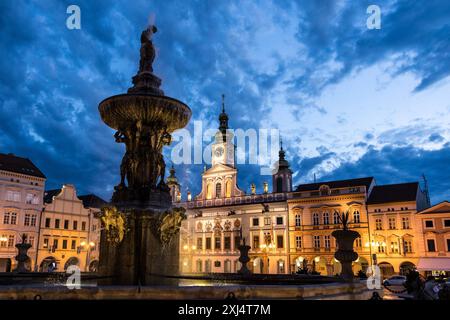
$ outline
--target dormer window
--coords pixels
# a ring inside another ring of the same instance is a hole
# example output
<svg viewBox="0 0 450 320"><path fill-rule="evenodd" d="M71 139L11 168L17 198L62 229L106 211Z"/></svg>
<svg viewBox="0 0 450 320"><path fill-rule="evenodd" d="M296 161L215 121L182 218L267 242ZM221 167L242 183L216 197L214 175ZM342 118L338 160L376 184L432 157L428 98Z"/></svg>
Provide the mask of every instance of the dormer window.
<svg viewBox="0 0 450 320"><path fill-rule="evenodd" d="M319 192L321 196L326 196L330 194L330 190L329 186L325 185L323 185L319 188Z"/></svg>

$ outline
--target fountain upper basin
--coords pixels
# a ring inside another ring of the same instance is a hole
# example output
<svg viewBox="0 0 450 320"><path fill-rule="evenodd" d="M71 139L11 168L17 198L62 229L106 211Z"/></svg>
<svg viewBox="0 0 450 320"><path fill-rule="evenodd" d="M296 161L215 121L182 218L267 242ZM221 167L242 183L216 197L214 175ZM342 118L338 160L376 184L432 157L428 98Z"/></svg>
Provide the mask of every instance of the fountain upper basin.
<svg viewBox="0 0 450 320"><path fill-rule="evenodd" d="M188 124L192 113L190 108L185 104L178 100L165 96L161 96L149 94L120 94L108 98L102 101L99 105L99 110L102 120L109 126L114 129L119 130L128 124L140 121L147 124L156 123L161 123L167 126L167 131L171 132L184 127Z"/></svg>

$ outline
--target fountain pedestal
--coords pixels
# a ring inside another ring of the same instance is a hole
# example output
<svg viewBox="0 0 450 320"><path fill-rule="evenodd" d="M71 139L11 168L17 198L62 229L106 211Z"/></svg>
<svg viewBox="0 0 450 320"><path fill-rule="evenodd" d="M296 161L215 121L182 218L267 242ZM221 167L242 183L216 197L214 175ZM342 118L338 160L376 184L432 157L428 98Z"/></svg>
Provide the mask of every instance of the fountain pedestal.
<svg viewBox="0 0 450 320"><path fill-rule="evenodd" d="M117 131L114 135L116 142L125 144L126 150L120 166L120 182L115 188L110 205L102 209L100 216L102 227L99 266L100 275L105 276L104 284L137 285L162 284L161 278L152 275L173 275L178 273L179 230L184 214L184 208L173 208L168 188L165 182L165 163L162 153L163 145L170 145L172 132L187 125L192 113L187 105L175 99L165 96L163 91L159 88L161 81L153 72L152 64L155 57L155 51L151 38L157 27L152 26L142 32L141 39L141 56L138 74L132 78L134 86L126 93L110 97L99 103L99 110L102 120L110 127Z"/></svg>
<svg viewBox="0 0 450 320"><path fill-rule="evenodd" d="M27 254L28 250L31 248L31 244L27 243L26 242L26 235L22 235L22 242L15 245L15 246L18 250L18 255L14 257L18 263L16 268L12 271L14 272L18 272L20 273L25 272L29 272L31 271L27 268L26 264L30 259L28 255Z"/></svg>

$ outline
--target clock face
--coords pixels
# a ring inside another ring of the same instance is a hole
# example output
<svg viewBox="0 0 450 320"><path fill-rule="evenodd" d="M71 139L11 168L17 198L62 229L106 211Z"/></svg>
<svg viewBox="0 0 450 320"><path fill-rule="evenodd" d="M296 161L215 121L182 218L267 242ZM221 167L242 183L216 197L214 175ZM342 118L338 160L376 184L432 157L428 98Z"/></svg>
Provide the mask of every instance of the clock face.
<svg viewBox="0 0 450 320"><path fill-rule="evenodd" d="M217 147L215 151L215 155L218 157L222 156L224 152L224 151L223 147Z"/></svg>

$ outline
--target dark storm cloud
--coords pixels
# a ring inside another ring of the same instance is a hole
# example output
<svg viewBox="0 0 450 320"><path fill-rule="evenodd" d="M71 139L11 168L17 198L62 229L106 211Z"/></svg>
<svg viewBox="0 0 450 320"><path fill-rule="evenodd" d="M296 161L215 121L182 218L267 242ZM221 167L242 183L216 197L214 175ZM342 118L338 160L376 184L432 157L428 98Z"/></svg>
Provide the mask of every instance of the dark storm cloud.
<svg viewBox="0 0 450 320"><path fill-rule="evenodd" d="M306 47L306 52L299 52L298 59L286 61L270 50L270 55L275 58L271 71L263 70L253 60L259 50L249 40L268 25L276 25L282 29L287 23L282 15L269 11L270 21L261 21L234 1L105 1L19 1L6 0L0 2L0 152L12 152L31 159L49 176L48 187L53 188L63 183L73 183L83 192L92 191L108 199L117 180L123 146L116 145L112 136L113 131L101 122L97 108L99 102L108 96L124 92L131 85L130 78L136 73L139 57L139 34L147 24L150 13L154 13L159 30L154 39L158 54L154 70L163 80L163 88L167 94L185 102L193 109L193 118L205 118L204 126L216 127L221 93L227 94L226 103L232 128L259 128L266 112L278 107L265 103L276 87L285 81L294 66L304 71L289 81L292 90L304 97L317 95L324 86L337 82L352 71L378 62L393 54L397 54L399 63L392 73L414 72L421 81L417 89L421 90L447 76L450 69L448 44L450 7L448 2L418 1L379 2L389 7L383 13L382 30L373 32L365 29L367 1L340 2L334 1L275 1L280 10L298 18L297 39ZM330 160L335 153L323 149L316 158L304 159L302 155L288 154L294 171L309 177L313 168L321 162ZM203 165L178 167L178 174L185 190L199 191L199 178ZM240 170L241 188L247 190L252 181L260 189L263 181L270 181L270 177L259 176L259 166L244 165ZM65 25L67 7L72 3L81 7L82 30L68 30ZM296 105L310 106L327 113L309 101L301 101L288 95L286 99ZM426 166L438 162L438 158L424 157L419 164ZM390 168L403 167L404 161L391 159ZM425 136L437 143L440 138L431 131ZM409 162L411 172L420 172L421 166ZM331 70L326 66L330 60L341 67ZM430 183L442 186L430 173ZM270 3L262 1L257 4L263 8Z"/></svg>
<svg viewBox="0 0 450 320"><path fill-rule="evenodd" d="M292 84L295 88L307 86L312 94L317 94L327 85L338 82L353 71L366 67L395 55L396 63L390 71L393 75L410 71L416 74L420 81L416 89L420 91L447 77L450 72L450 2L441 0L415 1L402 0L398 1L351 1L343 2L330 0L326 1L295 1L301 18L299 23L297 36L300 41L305 44L310 62L306 68L304 74L292 80ZM366 26L366 20L369 16L366 12L367 7L372 4L380 5L381 11L381 30L368 30ZM331 62L340 67L332 70L327 66ZM314 76L320 72L322 76L318 79Z"/></svg>

